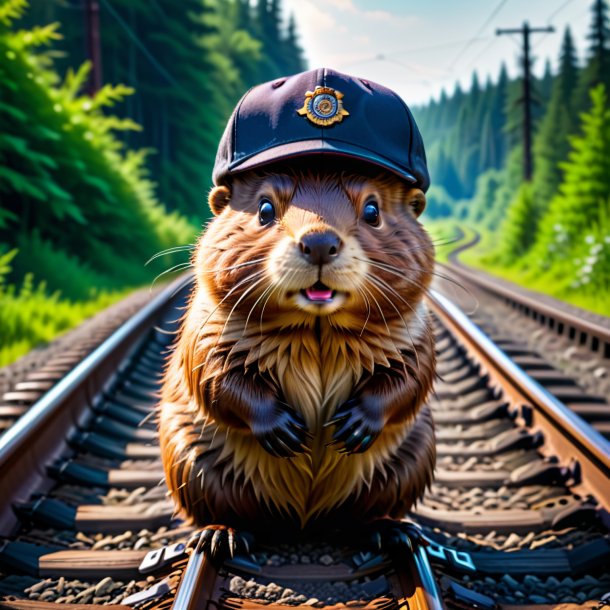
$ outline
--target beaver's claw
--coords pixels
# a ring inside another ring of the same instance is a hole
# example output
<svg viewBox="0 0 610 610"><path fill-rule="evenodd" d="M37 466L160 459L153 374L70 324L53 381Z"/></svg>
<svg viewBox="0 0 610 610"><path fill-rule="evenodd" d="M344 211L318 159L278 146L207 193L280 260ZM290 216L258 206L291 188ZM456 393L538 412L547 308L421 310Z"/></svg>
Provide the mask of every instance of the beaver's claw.
<svg viewBox="0 0 610 610"><path fill-rule="evenodd" d="M242 550L249 554L250 544L251 541L249 535L237 531L229 526L212 524L204 527L199 533L196 541L195 552L204 552L214 564L219 565L227 559L232 558L238 550Z"/></svg>
<svg viewBox="0 0 610 610"><path fill-rule="evenodd" d="M292 457L296 454L305 452L306 440L309 435L304 421L300 414L283 403L277 407L276 412L270 422L257 423L252 426L252 432L264 449L273 456L287 458Z"/></svg>
<svg viewBox="0 0 610 610"><path fill-rule="evenodd" d="M345 454L360 453L365 452L374 442L380 434L382 427L382 423L374 421L366 412L361 397L356 397L347 401L337 409L332 419L325 424L325 426L336 426L331 445L339 445L338 451Z"/></svg>

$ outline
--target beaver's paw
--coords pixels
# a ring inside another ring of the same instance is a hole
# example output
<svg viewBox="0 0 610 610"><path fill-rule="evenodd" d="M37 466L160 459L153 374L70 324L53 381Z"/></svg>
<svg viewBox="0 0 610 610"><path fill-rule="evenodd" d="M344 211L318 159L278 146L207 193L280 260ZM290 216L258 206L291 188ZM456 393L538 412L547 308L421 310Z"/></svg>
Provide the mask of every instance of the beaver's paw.
<svg viewBox="0 0 610 610"><path fill-rule="evenodd" d="M229 526L212 524L203 528L198 534L198 538L196 541L196 552L203 552L210 558L213 563L219 565L227 559L232 558L238 550L242 550L249 554L251 539L250 535L238 532Z"/></svg>
<svg viewBox="0 0 610 610"><path fill-rule="evenodd" d="M337 446L337 450L341 453L349 454L365 452L372 445L379 435L383 427L383 422L378 418L372 416L362 397L353 397L338 408L333 417L325 426L336 426L330 446Z"/></svg>
<svg viewBox="0 0 610 610"><path fill-rule="evenodd" d="M252 423L251 428L254 435L263 448L274 457L290 458L299 453L303 453L306 448L306 440L309 435L304 421L300 414L283 403L276 408L273 416L266 420Z"/></svg>

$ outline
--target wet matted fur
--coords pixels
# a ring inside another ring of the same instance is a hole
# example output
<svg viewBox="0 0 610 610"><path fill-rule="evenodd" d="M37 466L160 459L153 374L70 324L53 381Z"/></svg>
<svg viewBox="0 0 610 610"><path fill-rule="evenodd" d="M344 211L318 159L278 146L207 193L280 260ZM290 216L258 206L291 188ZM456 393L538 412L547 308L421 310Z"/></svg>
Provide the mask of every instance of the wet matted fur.
<svg viewBox="0 0 610 610"><path fill-rule="evenodd" d="M428 407L423 406L433 380L435 364L433 338L423 298L433 272L433 244L416 218L426 204L423 193L389 174L368 175L289 169L239 175L230 186L215 187L208 202L216 216L199 239L193 261L197 283L166 371L160 407L160 438L167 485L180 511L199 525L222 523L234 527L288 529L343 526L384 517L402 517L430 483L435 461L433 422ZM334 426L328 424L338 408L351 398L358 415L378 437L366 451L344 454L332 442ZM304 419L309 436L300 452L289 458L276 457L263 448L255 435L279 429L291 407ZM302 256L297 243L305 233L331 231L337 232L343 247L329 264L313 265ZM338 295L329 306L308 305L301 292L320 280ZM260 199L268 199L275 207L276 221L261 226L257 212ZM362 220L363 207L372 200L379 204L381 223L373 227Z"/></svg>

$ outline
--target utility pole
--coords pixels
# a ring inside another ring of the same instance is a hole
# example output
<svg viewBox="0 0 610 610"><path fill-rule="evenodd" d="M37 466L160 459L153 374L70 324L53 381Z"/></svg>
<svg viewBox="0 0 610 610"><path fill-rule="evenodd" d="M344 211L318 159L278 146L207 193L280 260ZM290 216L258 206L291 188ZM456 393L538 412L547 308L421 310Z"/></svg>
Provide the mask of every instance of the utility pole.
<svg viewBox="0 0 610 610"><path fill-rule="evenodd" d="M100 37L99 14L99 5L97 0L84 0L85 4L85 24L87 56L91 64L91 72L89 76L87 87L87 92L91 97L101 88L102 74Z"/></svg>
<svg viewBox="0 0 610 610"><path fill-rule="evenodd" d="M531 83L530 37L531 33L551 33L555 31L552 26L541 28L531 28L527 22L524 22L522 27L518 29L496 29L496 35L513 34L522 34L523 40L523 82L522 86L523 122L523 176L525 181L531 181L532 175L532 154L531 149L532 123L531 108L532 104Z"/></svg>

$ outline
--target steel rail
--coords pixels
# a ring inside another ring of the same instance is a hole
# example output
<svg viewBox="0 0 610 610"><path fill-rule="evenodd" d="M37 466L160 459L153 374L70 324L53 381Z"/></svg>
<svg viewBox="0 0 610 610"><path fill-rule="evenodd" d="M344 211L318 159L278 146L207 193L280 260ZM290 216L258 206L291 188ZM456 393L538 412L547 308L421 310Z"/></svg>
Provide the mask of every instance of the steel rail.
<svg viewBox="0 0 610 610"><path fill-rule="evenodd" d="M401 592L397 596L397 607L406 607L412 610L445 610L445 606L425 549L420 544L414 545L410 542L399 550L395 548L392 553L392 563ZM218 591L216 580L218 576L218 570L208 559L205 554L196 550L194 546L190 549L190 556L172 605L172 610L196 610L208 607ZM243 610L260 607L256 602L250 604L244 599ZM268 607L272 610L276 608L287 608L279 602L272 602ZM216 602L216 607L223 607Z"/></svg>
<svg viewBox="0 0 610 610"><path fill-rule="evenodd" d="M121 371L117 369L118 363L136 350L168 301L179 292L187 287L192 280L191 275L178 278L114 332L34 404L0 439L0 497L26 500L34 490L41 491L51 485L42 465L50 463L65 451L70 428L83 424L90 415L88 406L92 405L103 391ZM18 522L9 502L4 502L0 508L0 532L4 535L10 534Z"/></svg>
<svg viewBox="0 0 610 610"><path fill-rule="evenodd" d="M458 261L454 260L451 265L442 265L446 270L457 274L463 279L504 300L530 317L541 322L560 335L566 335L573 340L577 339L584 345L589 337L591 340L590 350L597 351L605 357L610 357L610 329L562 310L525 294L511 290L511 289L483 276L474 269L466 268ZM593 342L597 340L597 346Z"/></svg>
<svg viewBox="0 0 610 610"><path fill-rule="evenodd" d="M566 459L571 459L577 462L584 482L596 496L600 504L606 511L610 511L610 444L603 436L593 429L519 367L478 328L464 313L447 298L435 291L431 291L430 298L432 309L451 332L458 336L474 360L480 363L494 384L505 392L513 404L519 406L523 417L534 428L540 428L548 439L545 447Z"/></svg>

